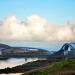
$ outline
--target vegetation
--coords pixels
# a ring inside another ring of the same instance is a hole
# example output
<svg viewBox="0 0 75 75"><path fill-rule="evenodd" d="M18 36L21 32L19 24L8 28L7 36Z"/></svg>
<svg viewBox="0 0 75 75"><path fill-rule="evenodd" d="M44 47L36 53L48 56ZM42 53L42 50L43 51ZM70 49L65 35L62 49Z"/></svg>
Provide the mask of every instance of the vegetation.
<svg viewBox="0 0 75 75"><path fill-rule="evenodd" d="M57 62L55 62L51 64L45 68L42 68L40 71L40 69L32 71L28 73L29 72L22 74L25 75L75 75L75 59L64 59L64 60Z"/></svg>

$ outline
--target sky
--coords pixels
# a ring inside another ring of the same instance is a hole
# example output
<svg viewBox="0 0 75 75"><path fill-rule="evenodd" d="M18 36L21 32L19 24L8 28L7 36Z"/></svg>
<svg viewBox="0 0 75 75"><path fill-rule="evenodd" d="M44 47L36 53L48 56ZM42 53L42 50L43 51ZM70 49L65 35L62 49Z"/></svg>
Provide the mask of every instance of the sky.
<svg viewBox="0 0 75 75"><path fill-rule="evenodd" d="M64 24L66 22L70 20L73 20L74 22L75 18L75 0L0 0L0 20L1 20L5 19L3 18L10 15L15 15L19 18L18 19L22 20L26 20L24 19L28 16L32 16L30 15L36 14L41 16L45 18L50 22L58 25L60 24Z"/></svg>
<svg viewBox="0 0 75 75"><path fill-rule="evenodd" d="M1 19L0 24L0 40L3 41L28 41L35 42L35 41L39 42L43 42L58 41L71 41L75 40L75 21L74 23L75 19L75 0L0 0L0 21Z"/></svg>

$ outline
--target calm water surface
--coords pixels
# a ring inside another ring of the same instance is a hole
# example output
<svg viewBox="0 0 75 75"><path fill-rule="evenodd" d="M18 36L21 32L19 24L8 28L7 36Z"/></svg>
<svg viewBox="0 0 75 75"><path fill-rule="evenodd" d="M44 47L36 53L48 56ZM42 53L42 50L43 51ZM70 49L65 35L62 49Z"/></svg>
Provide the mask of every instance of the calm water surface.
<svg viewBox="0 0 75 75"><path fill-rule="evenodd" d="M26 60L23 58L17 58L19 59L15 58L11 58L7 60L0 60L0 69L1 69L5 68L10 67L10 68L18 65L21 65L25 63L35 61L39 59L37 58L27 58L27 60Z"/></svg>

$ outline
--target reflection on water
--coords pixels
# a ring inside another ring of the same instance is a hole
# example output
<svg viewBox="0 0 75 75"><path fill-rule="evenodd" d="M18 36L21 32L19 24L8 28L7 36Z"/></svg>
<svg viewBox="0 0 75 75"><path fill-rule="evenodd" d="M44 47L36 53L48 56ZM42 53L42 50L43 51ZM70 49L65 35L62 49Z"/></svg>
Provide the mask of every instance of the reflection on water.
<svg viewBox="0 0 75 75"><path fill-rule="evenodd" d="M38 60L38 58L26 58L28 59L20 58L16 59L18 58L11 58L7 60L0 60L0 69L1 69L5 68L10 67L10 68L15 66L24 64L25 63Z"/></svg>

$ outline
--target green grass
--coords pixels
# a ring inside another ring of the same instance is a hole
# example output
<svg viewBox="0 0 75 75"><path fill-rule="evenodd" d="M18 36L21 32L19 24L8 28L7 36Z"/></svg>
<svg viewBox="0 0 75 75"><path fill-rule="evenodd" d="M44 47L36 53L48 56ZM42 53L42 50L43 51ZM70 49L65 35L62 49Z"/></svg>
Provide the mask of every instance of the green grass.
<svg viewBox="0 0 75 75"><path fill-rule="evenodd" d="M64 60L50 64L47 68L35 71L27 74L22 74L25 75L75 75L75 71L74 73L75 69L75 59L64 59Z"/></svg>

